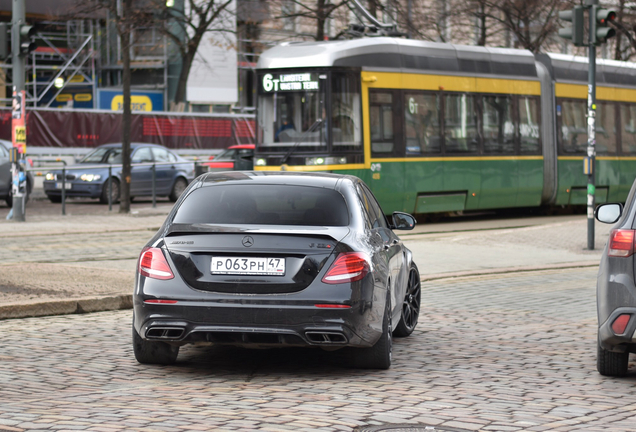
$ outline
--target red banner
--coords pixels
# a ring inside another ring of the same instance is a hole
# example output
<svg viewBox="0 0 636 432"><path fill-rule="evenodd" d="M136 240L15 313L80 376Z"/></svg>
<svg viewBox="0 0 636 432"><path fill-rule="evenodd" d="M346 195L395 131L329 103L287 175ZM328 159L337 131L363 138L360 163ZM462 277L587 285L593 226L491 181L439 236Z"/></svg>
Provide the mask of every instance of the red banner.
<svg viewBox="0 0 636 432"><path fill-rule="evenodd" d="M173 149L187 148L200 149L220 149L235 144L255 143L255 121L253 115L208 116L179 114L158 115L150 114L132 114L131 142L157 143ZM122 114L90 111L80 111L34 110L27 110L27 142L29 146L46 147L94 147L108 143L121 142ZM0 113L0 138L11 140L11 111L3 109Z"/></svg>

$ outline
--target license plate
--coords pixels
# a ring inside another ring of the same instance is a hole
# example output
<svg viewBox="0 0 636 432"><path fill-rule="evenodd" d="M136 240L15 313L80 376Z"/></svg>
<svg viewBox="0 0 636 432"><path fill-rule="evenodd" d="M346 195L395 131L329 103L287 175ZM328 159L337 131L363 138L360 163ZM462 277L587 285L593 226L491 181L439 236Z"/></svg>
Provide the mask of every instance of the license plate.
<svg viewBox="0 0 636 432"><path fill-rule="evenodd" d="M243 257L212 257L211 264L211 274L218 274L245 275L261 275L284 276L285 272L285 258L265 258Z"/></svg>
<svg viewBox="0 0 636 432"><path fill-rule="evenodd" d="M69 182L63 183L61 182L57 182L55 185L56 189L62 189L62 185L64 185L64 189L67 190L72 189L72 183L67 183Z"/></svg>

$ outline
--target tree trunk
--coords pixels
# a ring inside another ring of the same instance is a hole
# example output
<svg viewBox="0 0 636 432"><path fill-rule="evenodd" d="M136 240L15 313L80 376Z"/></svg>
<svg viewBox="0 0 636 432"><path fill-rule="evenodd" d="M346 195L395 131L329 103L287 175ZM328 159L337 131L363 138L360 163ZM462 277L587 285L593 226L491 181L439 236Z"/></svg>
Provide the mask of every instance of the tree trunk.
<svg viewBox="0 0 636 432"><path fill-rule="evenodd" d="M182 66L178 81L175 97L175 103L186 102L187 82L192 65L202 37L202 35L196 35L188 45L188 50L182 60Z"/></svg>
<svg viewBox="0 0 636 432"><path fill-rule="evenodd" d="M485 46L486 44L486 36L487 38L486 29L486 21L485 6L482 2L480 5L480 14L479 19L480 29L480 36L477 45L481 46Z"/></svg>
<svg viewBox="0 0 636 432"><path fill-rule="evenodd" d="M325 0L318 0L317 5L316 17L317 25L316 37L316 41L323 41L325 36L324 28L326 20L325 9L326 5L325 4Z"/></svg>
<svg viewBox="0 0 636 432"><path fill-rule="evenodd" d="M123 10L123 23L121 23L122 30L120 34L121 40L121 47L123 66L122 82L123 84L123 108L122 131L122 169L120 189L120 208L119 213L130 213L130 192L131 170L131 155L130 142L131 120L131 88L130 51L131 28L129 22L130 17L132 0L125 0L122 2Z"/></svg>

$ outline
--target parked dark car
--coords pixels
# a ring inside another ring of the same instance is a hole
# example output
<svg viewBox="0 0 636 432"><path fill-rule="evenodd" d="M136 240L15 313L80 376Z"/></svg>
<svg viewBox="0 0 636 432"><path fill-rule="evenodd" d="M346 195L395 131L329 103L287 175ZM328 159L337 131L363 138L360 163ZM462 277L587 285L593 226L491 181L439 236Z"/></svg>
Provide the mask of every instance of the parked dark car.
<svg viewBox="0 0 636 432"><path fill-rule="evenodd" d="M6 200L5 201L10 208L13 202L12 197L12 182L11 163L9 157L9 150L13 146L10 141L0 140L0 199ZM33 175L29 172L27 172L27 200L32 190L34 182L33 179ZM27 159L28 167L31 167L30 160Z"/></svg>
<svg viewBox="0 0 636 432"><path fill-rule="evenodd" d="M597 281L598 341L597 368L600 374L608 376L623 376L627 373L629 353L636 352L636 286L634 280L635 275L636 209L635 199L636 191L636 181L632 187L625 205L618 203L606 203L598 206L594 215L600 222L616 224L611 231L601 259Z"/></svg>
<svg viewBox="0 0 636 432"><path fill-rule="evenodd" d="M179 156L164 147L159 145L140 143L131 143L131 164L144 164L146 165L132 166L131 172L130 197L152 196L152 164L156 162L155 187L157 196L168 196L171 201L175 202L194 177L194 163ZM78 164L68 167L66 173L66 182L62 181L63 170L57 170L47 173L43 184L46 195L53 202L61 202L61 192L64 185L66 197L78 197L99 198L101 203L108 203L108 181L109 175L108 164L122 164L122 147L121 143L101 145L83 158ZM112 167L112 180L110 189L113 203L118 201L120 193L121 177L121 166ZM82 166L88 167L82 170Z"/></svg>
<svg viewBox="0 0 636 432"><path fill-rule="evenodd" d="M416 326L420 307L420 277L411 253L394 233L393 229L412 230L416 220L409 214L396 212L387 220L370 189L357 177L324 173L238 172L205 173L194 181L174 207L161 228L142 250L138 263L134 295L133 346L136 359L141 363L169 364L175 362L181 345L192 343L228 344L251 347L300 346L331 350L347 347L357 367L386 369L391 365L392 335L409 336Z"/></svg>
<svg viewBox="0 0 636 432"><path fill-rule="evenodd" d="M210 157L210 161L203 164L208 167L209 172L229 171L236 170L240 171L253 170L253 160L255 145L253 144L240 144L231 146L217 155Z"/></svg>

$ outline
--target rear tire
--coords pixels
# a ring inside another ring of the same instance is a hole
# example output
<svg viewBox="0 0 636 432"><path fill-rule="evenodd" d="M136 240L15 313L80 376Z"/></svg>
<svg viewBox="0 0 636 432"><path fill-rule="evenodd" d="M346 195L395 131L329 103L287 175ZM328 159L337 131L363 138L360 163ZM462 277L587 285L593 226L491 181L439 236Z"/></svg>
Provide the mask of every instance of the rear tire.
<svg viewBox="0 0 636 432"><path fill-rule="evenodd" d="M141 338L133 324L132 329L132 339L134 355L137 361L142 364L152 364L169 365L175 363L179 352L179 347L163 342L148 341Z"/></svg>
<svg viewBox="0 0 636 432"><path fill-rule="evenodd" d="M597 370L601 375L613 377L621 377L626 375L628 369L629 351L623 352L614 352L603 349L597 341Z"/></svg>
<svg viewBox="0 0 636 432"><path fill-rule="evenodd" d="M187 183L185 179L181 177L178 177L175 181L171 192L169 196L170 201L172 202L176 202L181 195L185 190L187 186Z"/></svg>
<svg viewBox="0 0 636 432"><path fill-rule="evenodd" d="M383 319L383 331L379 340L370 348L353 349L353 363L355 368L370 369L381 369L385 370L390 368L392 359L392 340L391 313L390 294L387 294L387 301Z"/></svg>
<svg viewBox="0 0 636 432"><path fill-rule="evenodd" d="M120 192L120 185L118 180L112 177L111 195L111 199L113 204L119 202ZM103 189L99 199L101 204L108 204L108 192L109 188L108 185L108 181L104 182Z"/></svg>
<svg viewBox="0 0 636 432"><path fill-rule="evenodd" d="M393 334L397 337L407 337L412 333L417 325L420 311L421 299L421 285L419 272L415 263L411 263L405 296L402 307L402 311L400 320Z"/></svg>

